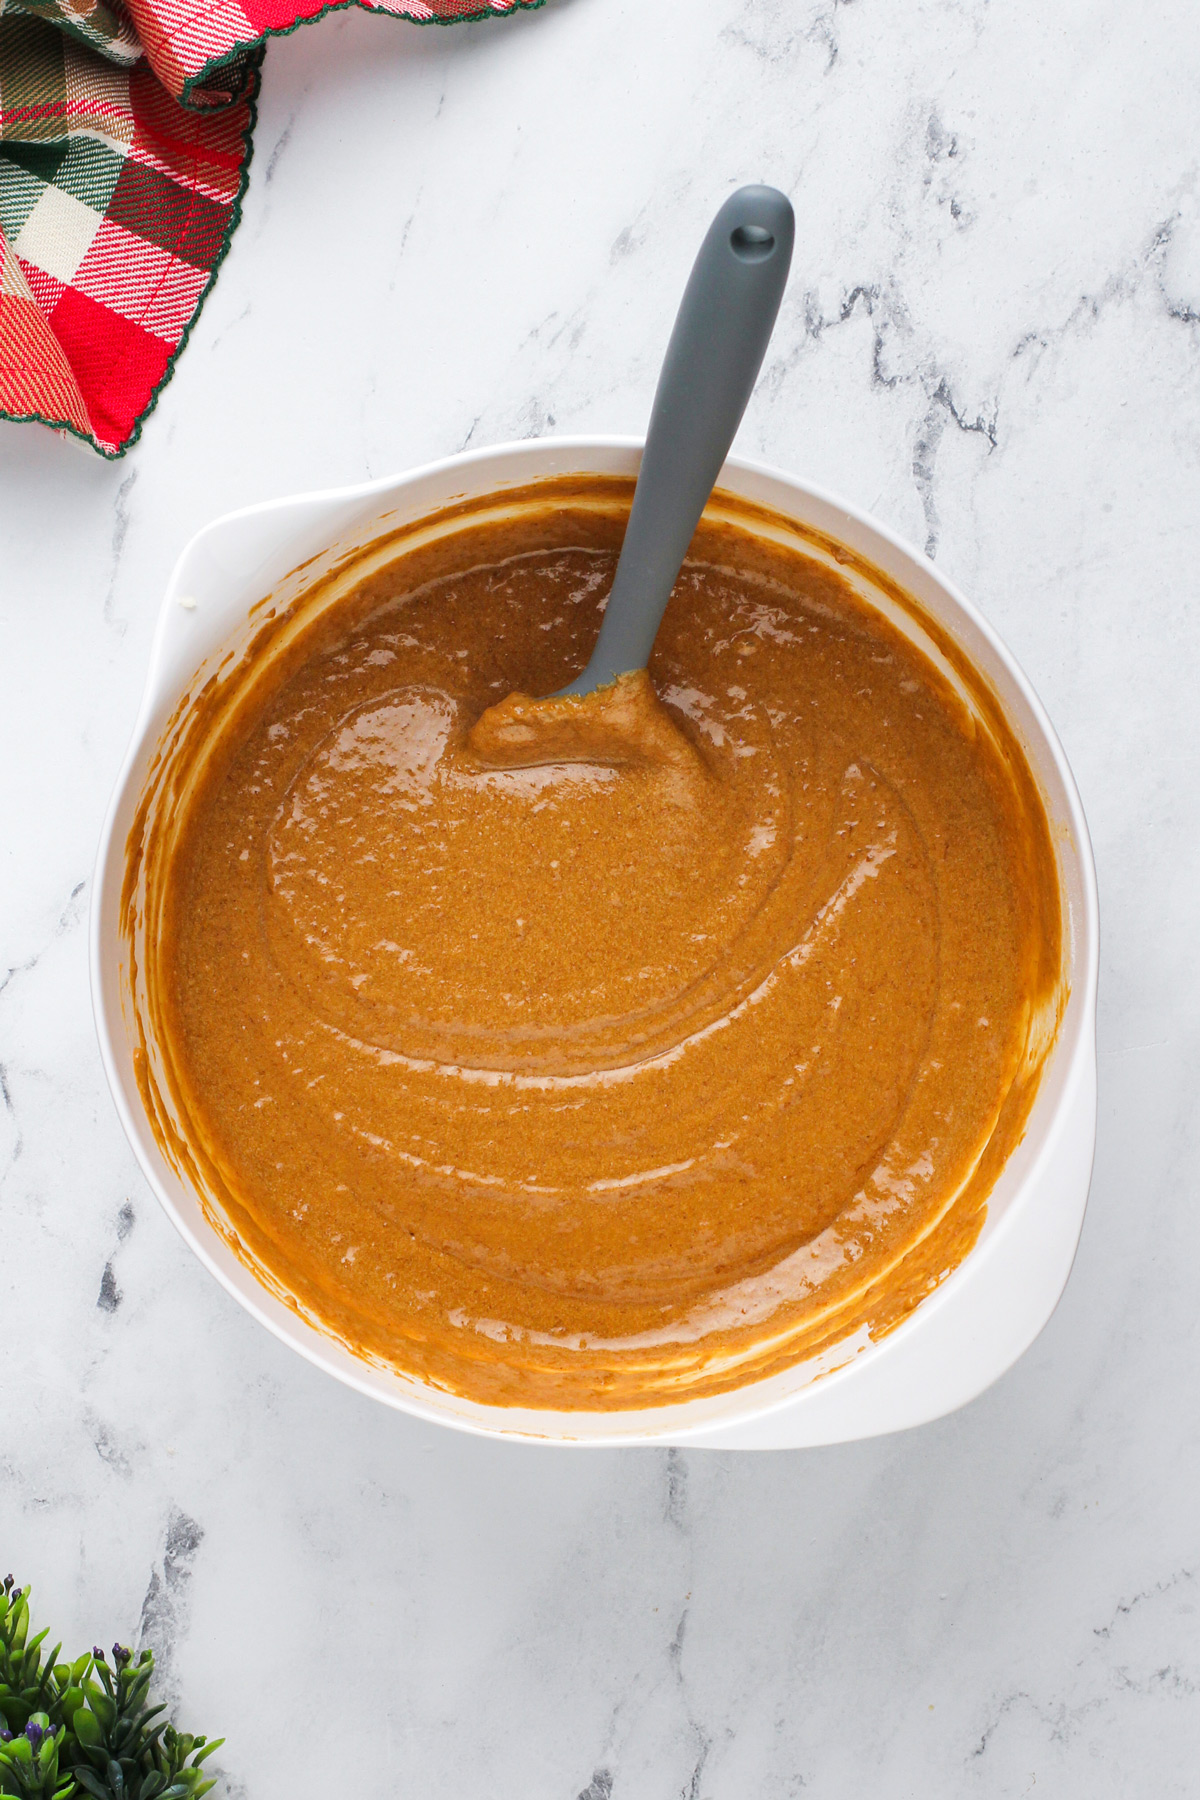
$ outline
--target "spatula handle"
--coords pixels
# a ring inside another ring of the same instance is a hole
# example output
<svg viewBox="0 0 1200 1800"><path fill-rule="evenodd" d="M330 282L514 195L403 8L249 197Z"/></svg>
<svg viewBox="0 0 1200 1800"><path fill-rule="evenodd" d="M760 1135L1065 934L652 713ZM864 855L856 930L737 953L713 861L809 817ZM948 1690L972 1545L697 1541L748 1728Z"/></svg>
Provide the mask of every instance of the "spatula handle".
<svg viewBox="0 0 1200 1800"><path fill-rule="evenodd" d="M632 509L613 586L595 650L585 672L563 692L583 694L647 663L675 579L753 390L775 322L789 270L794 238L794 214L787 197L771 187L754 185L737 190L720 208L700 249L681 302L657 388Z"/></svg>

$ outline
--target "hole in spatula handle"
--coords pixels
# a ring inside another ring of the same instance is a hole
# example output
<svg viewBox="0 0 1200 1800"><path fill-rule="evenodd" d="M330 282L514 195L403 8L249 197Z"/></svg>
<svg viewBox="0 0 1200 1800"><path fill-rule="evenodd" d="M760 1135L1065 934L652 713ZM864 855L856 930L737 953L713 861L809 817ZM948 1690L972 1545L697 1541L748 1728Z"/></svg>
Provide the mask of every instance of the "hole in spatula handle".
<svg viewBox="0 0 1200 1800"><path fill-rule="evenodd" d="M775 244L774 235L764 227L752 225L740 225L731 233L730 244L733 251L741 260L749 262L763 260L771 254Z"/></svg>

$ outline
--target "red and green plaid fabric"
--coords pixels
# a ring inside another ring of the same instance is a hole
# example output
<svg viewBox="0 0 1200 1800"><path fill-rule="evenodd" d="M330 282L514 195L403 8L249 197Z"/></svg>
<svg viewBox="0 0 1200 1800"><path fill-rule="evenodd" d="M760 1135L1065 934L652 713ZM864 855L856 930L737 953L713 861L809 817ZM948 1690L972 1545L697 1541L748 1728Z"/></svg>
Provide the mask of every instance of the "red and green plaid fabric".
<svg viewBox="0 0 1200 1800"><path fill-rule="evenodd" d="M0 418L37 421L77 434L106 456L117 456L132 443L166 380L214 278L237 222L247 177L264 40L333 9L326 0L18 0L0 0ZM518 10L542 0L334 0L422 23L448 23Z"/></svg>

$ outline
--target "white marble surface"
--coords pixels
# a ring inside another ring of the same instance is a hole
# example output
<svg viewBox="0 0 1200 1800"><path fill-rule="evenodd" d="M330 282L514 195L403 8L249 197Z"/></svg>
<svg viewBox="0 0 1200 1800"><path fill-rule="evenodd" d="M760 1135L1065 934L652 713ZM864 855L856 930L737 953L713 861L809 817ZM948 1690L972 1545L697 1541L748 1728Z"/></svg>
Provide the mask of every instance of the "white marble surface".
<svg viewBox="0 0 1200 1800"><path fill-rule="evenodd" d="M1198 1369L1200 974L1197 968L1200 378L1199 33L1186 0L550 0L543 12L477 27L420 31L373 17L335 17L271 47L246 217L213 297L138 450L112 467L32 427L0 427L0 1561L35 1583L40 1615L75 1644L147 1634L187 1724L227 1733L225 1793L240 1800L412 1795L424 1800L726 1800L1194 1796L1200 1698ZM793 192L799 225L793 285L740 446L840 490L931 550L1005 633L1048 703L1079 777L1098 852L1104 924L1099 1155L1089 1218L1067 1297L1037 1345L1003 1382L959 1416L895 1439L796 1454L555 1453L467 1441L381 1410L310 1369L259 1330L190 1258L141 1182L104 1088L89 1012L84 935L95 838L135 711L159 595L178 547L208 517L261 497L372 476L470 444L556 429L639 430L679 289L710 210L737 181L761 177Z"/></svg>

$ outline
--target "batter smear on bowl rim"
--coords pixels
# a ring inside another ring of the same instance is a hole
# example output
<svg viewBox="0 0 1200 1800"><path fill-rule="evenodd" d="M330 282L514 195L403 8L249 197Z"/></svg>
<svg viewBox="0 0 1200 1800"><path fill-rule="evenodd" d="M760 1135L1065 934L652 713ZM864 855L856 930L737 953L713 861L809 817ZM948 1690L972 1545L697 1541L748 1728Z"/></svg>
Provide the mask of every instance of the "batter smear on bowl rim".
<svg viewBox="0 0 1200 1800"><path fill-rule="evenodd" d="M992 1186L1022 1132L1065 1000L1059 875L1044 807L1020 746L984 679L914 602L839 545L719 492L701 524L645 672L587 697L540 704L587 661L616 562L631 485L601 477L561 479L458 509L367 549L278 615L180 711L129 840L125 927L142 945L135 983L143 1098L165 1148L260 1277L357 1353L483 1403L578 1410L658 1406L742 1386L905 1317L975 1243Z"/></svg>

